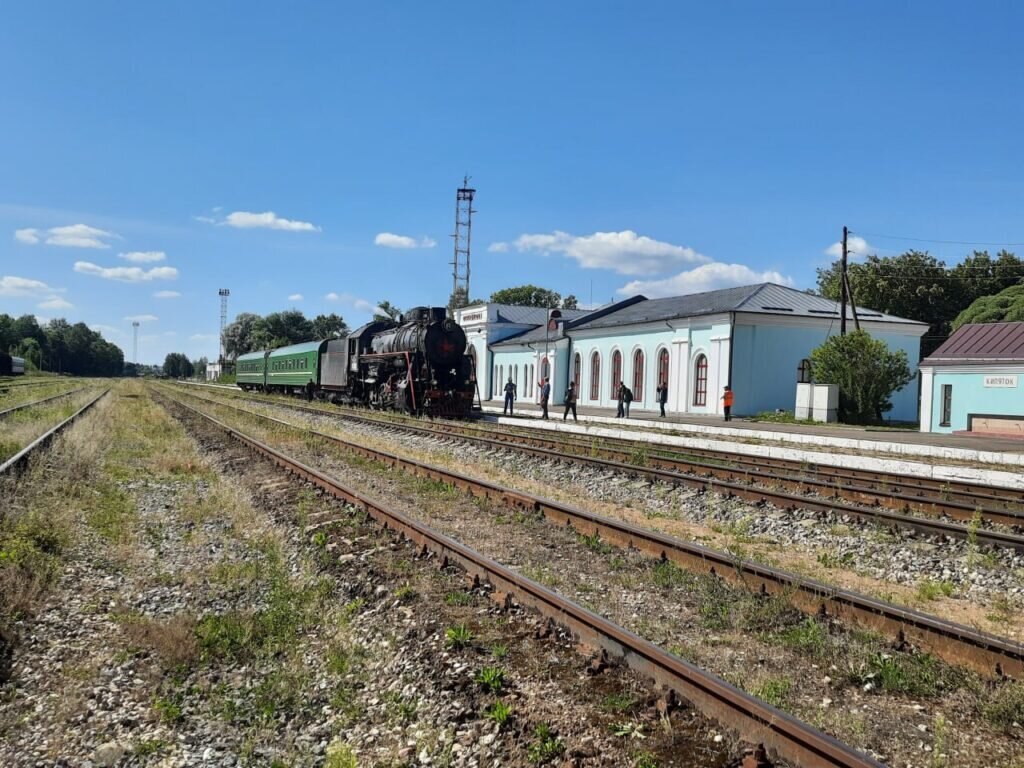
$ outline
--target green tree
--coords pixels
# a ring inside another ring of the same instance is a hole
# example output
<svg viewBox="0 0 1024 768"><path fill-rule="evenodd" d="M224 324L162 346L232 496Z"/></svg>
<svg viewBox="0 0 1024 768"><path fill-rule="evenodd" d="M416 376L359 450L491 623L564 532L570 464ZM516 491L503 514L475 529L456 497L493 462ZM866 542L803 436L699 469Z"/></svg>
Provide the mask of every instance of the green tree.
<svg viewBox="0 0 1024 768"><path fill-rule="evenodd" d="M312 322L306 318L301 311L292 309L269 314L263 320L267 332L271 338L280 343L275 343L274 347L305 342L313 339L314 335Z"/></svg>
<svg viewBox="0 0 1024 768"><path fill-rule="evenodd" d="M533 307L556 308L561 305L561 295L554 291L528 284L499 290L491 294L490 302L509 305Z"/></svg>
<svg viewBox="0 0 1024 768"><path fill-rule="evenodd" d="M347 324L340 315L333 313L329 315L317 315L312 322L313 330L313 338L319 340L337 338L345 335L349 330Z"/></svg>
<svg viewBox="0 0 1024 768"><path fill-rule="evenodd" d="M966 309L957 316L951 325L955 330L967 323L987 323L1024 321L1024 284L1018 284L1005 289L994 295L978 298Z"/></svg>
<svg viewBox="0 0 1024 768"><path fill-rule="evenodd" d="M996 294L1009 287L1019 284L1024 276L1024 263L1012 253L1002 250L992 260L987 251L975 251L962 262L948 271L955 288L956 303L961 312L979 298Z"/></svg>
<svg viewBox="0 0 1024 768"><path fill-rule="evenodd" d="M403 311L386 300L378 302L376 310L373 316L373 321L398 321Z"/></svg>
<svg viewBox="0 0 1024 768"><path fill-rule="evenodd" d="M163 365L163 370L166 375L172 378L186 378L192 375L193 371L193 367L187 356L181 353L170 353L166 355Z"/></svg>
<svg viewBox="0 0 1024 768"><path fill-rule="evenodd" d="M224 328L225 355L233 360L240 355L266 347L259 346L260 343L269 343L270 339L266 331L266 327L262 317L253 313L240 313L235 320Z"/></svg>
<svg viewBox="0 0 1024 768"><path fill-rule="evenodd" d="M874 339L865 331L856 331L843 336L835 335L828 338L824 344L812 351L810 356L815 383L836 384L839 388L839 416L843 422L864 424L883 420L883 413L892 408L890 397L909 383L914 377L910 370L907 355L902 349L892 353L884 342Z"/></svg>
<svg viewBox="0 0 1024 768"><path fill-rule="evenodd" d="M562 300L562 309L573 310L578 309L578 298L574 295L570 294Z"/></svg>

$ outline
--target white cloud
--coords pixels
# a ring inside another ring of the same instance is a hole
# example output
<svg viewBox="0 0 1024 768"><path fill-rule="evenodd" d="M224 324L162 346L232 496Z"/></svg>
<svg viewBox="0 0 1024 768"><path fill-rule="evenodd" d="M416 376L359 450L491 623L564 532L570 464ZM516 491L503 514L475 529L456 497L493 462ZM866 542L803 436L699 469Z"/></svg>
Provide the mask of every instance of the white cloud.
<svg viewBox="0 0 1024 768"><path fill-rule="evenodd" d="M792 286L793 280L775 271L757 272L744 265L719 263L715 262L701 265L692 269L664 279L644 281L640 280L633 281L618 289L617 293L627 296L642 294L650 298L655 298L696 293L729 287L766 282L771 282Z"/></svg>
<svg viewBox="0 0 1024 768"><path fill-rule="evenodd" d="M37 244L45 237L45 244L67 247L106 249L110 247L107 240L114 239L120 239L117 234L83 224L74 224L50 228L44 231L33 228L19 229L15 231L15 237L18 241L28 244Z"/></svg>
<svg viewBox="0 0 1024 768"><path fill-rule="evenodd" d="M111 246L104 240L118 238L116 234L83 224L70 225L52 228L47 231L46 243L52 245L71 247L99 249L105 249Z"/></svg>
<svg viewBox="0 0 1024 768"><path fill-rule="evenodd" d="M423 236L418 239L408 236L400 235L387 232L382 232L377 234L374 240L375 245L383 247L398 249L428 248L432 248L437 245L436 241L429 237Z"/></svg>
<svg viewBox="0 0 1024 768"><path fill-rule="evenodd" d="M149 314L141 314L139 315L127 316L123 318L125 321L134 322L154 322L158 321L159 317Z"/></svg>
<svg viewBox="0 0 1024 768"><path fill-rule="evenodd" d="M144 252L134 251L136 252L120 253L119 257L130 262L137 263L148 263L157 262L165 260L166 256L165 252L150 251L152 252Z"/></svg>
<svg viewBox="0 0 1024 768"><path fill-rule="evenodd" d="M342 293L330 292L323 297L329 301L343 304L351 307L357 310L369 313L377 312L378 308L375 304L364 299L355 296L349 293Z"/></svg>
<svg viewBox="0 0 1024 768"><path fill-rule="evenodd" d="M873 246L869 245L865 239L859 236L854 235L847 238L847 246L849 257L865 257L876 250ZM825 254L834 258L841 258L842 254L842 245L841 241L837 241L824 250Z"/></svg>
<svg viewBox="0 0 1024 768"><path fill-rule="evenodd" d="M297 302L299 301L303 301L304 299L303 295L299 293L295 293L288 296L288 300Z"/></svg>
<svg viewBox="0 0 1024 768"><path fill-rule="evenodd" d="M190 336L190 341L218 341L219 339L218 334L201 334L197 333Z"/></svg>
<svg viewBox="0 0 1024 768"><path fill-rule="evenodd" d="M121 329L116 327L103 324L90 324L89 327L93 330L109 336L118 336L123 337L127 334Z"/></svg>
<svg viewBox="0 0 1024 768"><path fill-rule="evenodd" d="M56 310L73 308L73 304L72 304L61 297L56 295L52 295L46 300L37 304L38 308Z"/></svg>
<svg viewBox="0 0 1024 768"><path fill-rule="evenodd" d="M74 263L74 270L81 273L94 275L104 278L124 282L146 282L154 280L169 280L176 279L178 275L178 269L171 267L156 267L146 270L139 267L101 267L90 262L78 261Z"/></svg>
<svg viewBox="0 0 1024 768"><path fill-rule="evenodd" d="M182 295L180 292L171 290L162 290L154 293L153 296L159 299L165 299L178 298Z"/></svg>
<svg viewBox="0 0 1024 768"><path fill-rule="evenodd" d="M319 227L309 222L286 219L278 216L272 211L257 213L242 211L237 211L229 214L219 223L236 228L263 228L290 231L321 231Z"/></svg>
<svg viewBox="0 0 1024 768"><path fill-rule="evenodd" d="M505 253L509 251L509 244L506 242L502 242L498 241L490 244L487 248L488 252L499 253Z"/></svg>
<svg viewBox="0 0 1024 768"><path fill-rule="evenodd" d="M584 236L576 236L559 231L549 234L523 234L513 243L519 252L536 251L544 253L561 253L576 260L583 268L610 269L622 274L633 275L650 275L664 272L676 265L688 263L707 263L710 259L688 247L655 240L630 230L618 232L598 232Z"/></svg>
<svg viewBox="0 0 1024 768"><path fill-rule="evenodd" d="M0 295L5 296L35 296L46 293L52 293L59 290L51 287L44 282L33 279L5 275L0 278Z"/></svg>

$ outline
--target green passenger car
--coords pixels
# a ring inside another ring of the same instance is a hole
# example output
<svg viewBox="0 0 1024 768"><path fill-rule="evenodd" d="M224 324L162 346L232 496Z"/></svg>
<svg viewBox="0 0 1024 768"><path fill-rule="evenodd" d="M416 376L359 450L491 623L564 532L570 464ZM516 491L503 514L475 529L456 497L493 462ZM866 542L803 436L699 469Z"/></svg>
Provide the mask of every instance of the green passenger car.
<svg viewBox="0 0 1024 768"><path fill-rule="evenodd" d="M240 355L236 361L236 385L245 390L260 389L265 388L266 357L267 351L261 351Z"/></svg>
<svg viewBox="0 0 1024 768"><path fill-rule="evenodd" d="M326 347L327 341L313 341L279 348L270 352L266 359L266 387L273 389L286 389L290 391L297 391L310 385L317 386L319 382L319 367L320 357Z"/></svg>

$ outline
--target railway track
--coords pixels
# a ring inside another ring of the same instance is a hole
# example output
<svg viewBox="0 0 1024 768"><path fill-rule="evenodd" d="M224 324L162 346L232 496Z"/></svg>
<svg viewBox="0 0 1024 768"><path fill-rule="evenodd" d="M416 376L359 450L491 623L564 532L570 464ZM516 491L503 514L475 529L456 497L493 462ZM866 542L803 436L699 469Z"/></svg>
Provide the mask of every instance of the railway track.
<svg viewBox="0 0 1024 768"><path fill-rule="evenodd" d="M85 390L88 387L80 387L45 398L21 404L4 410L0 410L0 419L17 412L33 407L45 404L71 395Z"/></svg>
<svg viewBox="0 0 1024 768"><path fill-rule="evenodd" d="M75 422L80 417L90 409L104 396L108 393L110 389L104 389L67 418L45 432L0 465L0 477L7 475L12 475L25 466L34 454L48 445L52 440Z"/></svg>
<svg viewBox="0 0 1024 768"><path fill-rule="evenodd" d="M697 467L685 458L653 456L642 452L639 463L622 460L636 456L622 448L593 441L587 445L587 453L566 450L566 442L544 435L528 434L450 422L438 422L368 415L348 409L331 409L294 403L286 400L233 395L241 399L329 417L339 417L359 423L426 436L461 439L484 446L510 448L555 461L571 458L573 462L597 468L722 494L755 503L768 503L783 509L802 509L848 517L930 536L943 536L972 541L984 546L1024 551L1024 535L982 527L981 523L1008 525L1018 528L1024 525L1024 512L1006 508L976 506L934 498L927 499L863 488L809 481L786 473L753 472L706 464ZM944 514L970 522L966 525L935 518ZM862 506L836 501L834 497L855 501ZM895 509L907 509L919 514L909 514ZM650 466L660 460L664 466Z"/></svg>
<svg viewBox="0 0 1024 768"><path fill-rule="evenodd" d="M584 645L612 656L695 705L700 711L738 733L741 738L761 747L743 763L747 766L765 765L762 748L782 759L807 768L828 766L854 768L880 767L880 763L825 734L573 602L390 507L385 502L350 487L174 397L161 394L160 399L172 403L216 427L289 472L369 514L383 526L436 557L443 566L458 565L475 584L488 584L490 597L504 605L518 604L536 611L572 632Z"/></svg>
<svg viewBox="0 0 1024 768"><path fill-rule="evenodd" d="M189 392L182 393L188 397L329 441L347 451L423 477L444 482L479 497L484 497L517 508L539 512L556 525L570 525L583 535L598 535L602 541L624 548L634 548L651 557L670 561L691 573L714 574L734 584L766 594L786 594L795 606L809 615L825 615L885 635L898 644L923 648L954 664L965 666L987 676L1024 676L1024 645L949 621L751 561L740 560L729 554L599 515L580 508L346 440L303 426Z"/></svg>

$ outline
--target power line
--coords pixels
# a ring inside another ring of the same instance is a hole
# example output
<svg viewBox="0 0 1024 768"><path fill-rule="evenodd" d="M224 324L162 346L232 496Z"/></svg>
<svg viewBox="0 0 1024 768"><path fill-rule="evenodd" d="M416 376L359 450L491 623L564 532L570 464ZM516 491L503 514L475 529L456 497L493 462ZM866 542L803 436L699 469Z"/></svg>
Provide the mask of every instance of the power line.
<svg viewBox="0 0 1024 768"><path fill-rule="evenodd" d="M1019 247L1024 246L1024 242L1002 242L968 241L931 239L903 236L898 236L858 231L855 232L851 230L849 234L856 234L862 236L896 240L956 245L1012 246Z"/></svg>

